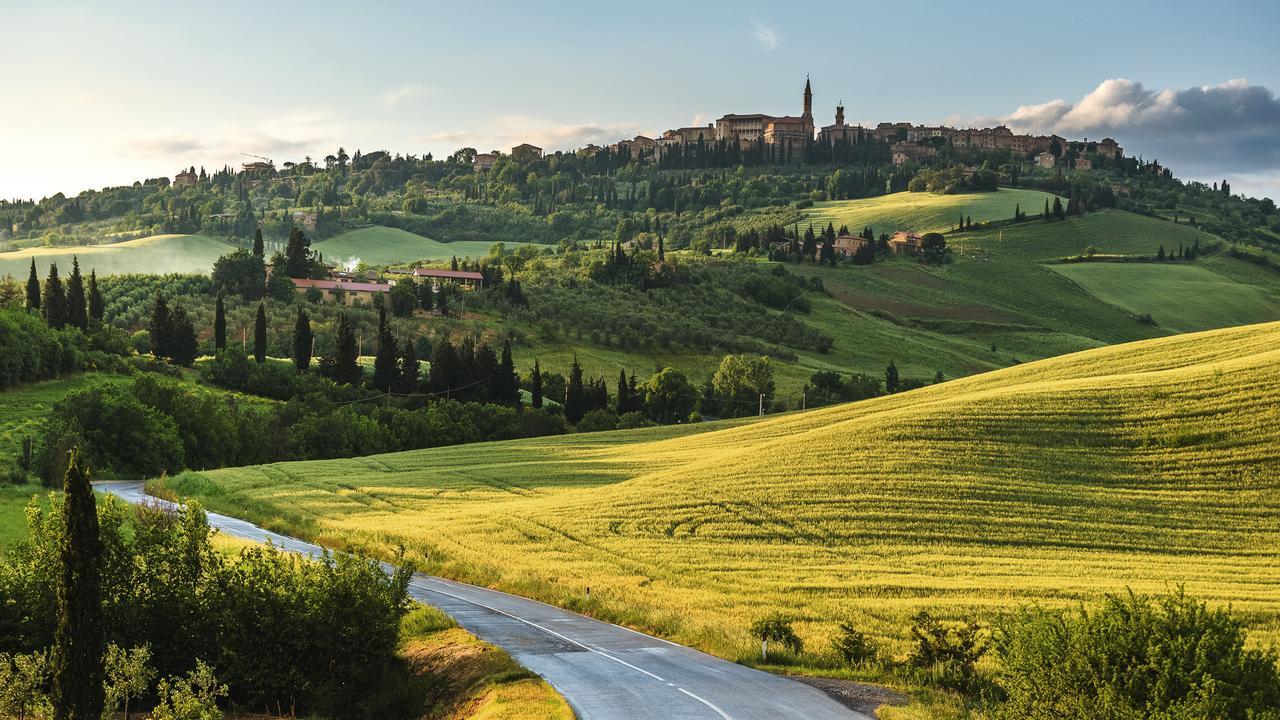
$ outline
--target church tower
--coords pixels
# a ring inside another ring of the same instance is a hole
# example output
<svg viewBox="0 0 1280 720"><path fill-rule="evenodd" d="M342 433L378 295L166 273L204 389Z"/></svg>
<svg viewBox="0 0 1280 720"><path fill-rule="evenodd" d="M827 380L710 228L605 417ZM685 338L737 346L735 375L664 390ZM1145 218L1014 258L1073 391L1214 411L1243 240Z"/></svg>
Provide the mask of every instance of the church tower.
<svg viewBox="0 0 1280 720"><path fill-rule="evenodd" d="M836 126L845 126L844 111L844 107L842 101L836 106L835 122Z"/></svg>
<svg viewBox="0 0 1280 720"><path fill-rule="evenodd" d="M812 93L809 79L806 75L806 83L804 91L804 108L803 117L812 117Z"/></svg>

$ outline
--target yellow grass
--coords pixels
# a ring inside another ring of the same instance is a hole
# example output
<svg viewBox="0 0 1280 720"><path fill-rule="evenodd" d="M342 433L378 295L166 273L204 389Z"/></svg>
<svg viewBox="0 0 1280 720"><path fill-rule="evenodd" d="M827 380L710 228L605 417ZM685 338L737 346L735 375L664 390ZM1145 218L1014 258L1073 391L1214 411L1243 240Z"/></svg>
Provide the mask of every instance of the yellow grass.
<svg viewBox="0 0 1280 720"><path fill-rule="evenodd" d="M431 571L500 587L659 632L732 658L750 658L754 645L746 631L752 620L775 609L791 614L803 639L820 655L835 621L849 618L902 654L909 617L918 610L987 618L1021 604L1069 605L1118 591L1161 592L1178 584L1215 605L1230 603L1249 620L1255 644L1280 639L1280 322L1101 348L971 377L896 396L720 428L670 428L473 445L344 460L279 464L180 476L170 481L179 491L201 495L209 505L334 543L388 552L401 542Z"/></svg>

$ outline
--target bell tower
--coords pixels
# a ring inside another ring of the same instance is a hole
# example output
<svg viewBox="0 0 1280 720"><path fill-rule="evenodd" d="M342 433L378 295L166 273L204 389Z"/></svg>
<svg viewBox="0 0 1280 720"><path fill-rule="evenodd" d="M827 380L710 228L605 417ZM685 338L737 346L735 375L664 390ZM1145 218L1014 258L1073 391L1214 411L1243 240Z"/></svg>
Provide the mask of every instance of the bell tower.
<svg viewBox="0 0 1280 720"><path fill-rule="evenodd" d="M812 117L812 91L808 75L806 75L806 83L804 91L804 109L803 116L808 117Z"/></svg>
<svg viewBox="0 0 1280 720"><path fill-rule="evenodd" d="M844 108L842 101L836 106L835 124L842 127L845 125Z"/></svg>

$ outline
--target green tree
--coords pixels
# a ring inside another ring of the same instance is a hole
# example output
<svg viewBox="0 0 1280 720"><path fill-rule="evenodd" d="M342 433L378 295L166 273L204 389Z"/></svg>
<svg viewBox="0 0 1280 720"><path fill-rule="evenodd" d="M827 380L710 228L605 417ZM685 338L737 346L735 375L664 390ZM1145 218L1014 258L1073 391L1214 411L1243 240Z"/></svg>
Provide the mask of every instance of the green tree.
<svg viewBox="0 0 1280 720"><path fill-rule="evenodd" d="M410 280L404 279L392 286L389 293L391 311L394 316L403 318L411 316L419 301L414 282Z"/></svg>
<svg viewBox="0 0 1280 720"><path fill-rule="evenodd" d="M113 643L108 646L104 662L105 674L105 700L106 708L113 713L118 709L123 712L124 720L130 720L130 701L146 694L155 675L155 671L151 666L151 651L148 645L124 649Z"/></svg>
<svg viewBox="0 0 1280 720"><path fill-rule="evenodd" d="M295 285L292 278L286 272L284 257L281 253L273 254L271 270L267 281L266 292L267 296L282 303L287 303L292 300L295 290Z"/></svg>
<svg viewBox="0 0 1280 720"><path fill-rule="evenodd" d="M217 294L215 305L214 332L214 340L215 352L220 351L226 348L226 317L223 293L220 289Z"/></svg>
<svg viewBox="0 0 1280 720"><path fill-rule="evenodd" d="M217 704L218 700L228 695L228 685L218 683L211 667L202 661L197 661L195 669L188 673L186 677L173 677L162 679L157 688L158 703L151 714L151 720L221 720L223 715Z"/></svg>
<svg viewBox="0 0 1280 720"><path fill-rule="evenodd" d="M566 389L564 404L565 419L572 424L576 424L589 409L589 401L583 379L583 371L575 355L570 370L570 374Z"/></svg>
<svg viewBox="0 0 1280 720"><path fill-rule="evenodd" d="M429 281L415 284L417 295L418 306L429 313L434 307L434 295L433 284Z"/></svg>
<svg viewBox="0 0 1280 720"><path fill-rule="evenodd" d="M0 717L9 717L18 719L48 717L51 713L51 707L47 691L51 669L48 653L45 649L28 654L10 655L0 653Z"/></svg>
<svg viewBox="0 0 1280 720"><path fill-rule="evenodd" d="M47 324L51 327L58 329L63 329L67 321L67 301L63 285L59 277L56 263L52 263L50 267L49 275L44 285L42 300L42 310Z"/></svg>
<svg viewBox="0 0 1280 720"><path fill-rule="evenodd" d="M539 363L535 357L535 363L530 375L531 406L536 409L541 409L543 406L543 381Z"/></svg>
<svg viewBox="0 0 1280 720"><path fill-rule="evenodd" d="M753 636L761 641L761 660L768 661L768 645L770 641L777 642L794 654L803 653L803 642L795 632L790 619L778 614L774 614L756 621L752 625L750 631Z"/></svg>
<svg viewBox="0 0 1280 720"><path fill-rule="evenodd" d="M712 378L712 388L723 403L727 405L730 414L737 416L755 414L761 403L767 407L771 401L775 389L772 365L769 358L761 355L726 355Z"/></svg>
<svg viewBox="0 0 1280 720"><path fill-rule="evenodd" d="M339 315L336 331L336 339L331 372L331 377L335 382L351 385L358 385L363 375L358 360L359 352L356 335L345 312Z"/></svg>
<svg viewBox="0 0 1280 720"><path fill-rule="evenodd" d="M198 343L194 323L181 304L176 304L171 317L170 356L173 362L181 366L188 367L193 365L198 352Z"/></svg>
<svg viewBox="0 0 1280 720"><path fill-rule="evenodd" d="M419 391L421 371L415 345L410 339L405 339L399 366L399 375L397 391L404 394L413 394Z"/></svg>
<svg viewBox="0 0 1280 720"><path fill-rule="evenodd" d="M385 309L380 309L377 348L374 363L373 383L374 387L383 392L389 392L398 380L400 374L398 366L399 352L398 345L387 324Z"/></svg>
<svg viewBox="0 0 1280 720"><path fill-rule="evenodd" d="M60 576L56 592L57 622L53 652L53 680L51 696L55 720L99 720L104 710L104 657L106 646L102 607L102 574L103 552L95 500L88 473L77 451L72 450L69 455L63 486L63 518L65 533L59 554Z"/></svg>
<svg viewBox="0 0 1280 720"><path fill-rule="evenodd" d="M31 261L30 271L26 286L26 309L39 311L41 308L41 285L38 276L34 256Z"/></svg>
<svg viewBox="0 0 1280 720"><path fill-rule="evenodd" d="M892 394L898 391L900 383L899 373L894 362L892 359L886 369L885 376L885 393Z"/></svg>
<svg viewBox="0 0 1280 720"><path fill-rule="evenodd" d="M310 248L311 242L299 227L294 226L291 230L286 244L285 255L286 262L285 267L287 275L292 278L308 278L311 273L313 258Z"/></svg>
<svg viewBox="0 0 1280 720"><path fill-rule="evenodd" d="M668 367L661 370L650 377L641 388L645 413L653 420L660 423L669 423L682 421L688 418L696 405L698 394L696 388L690 383L685 375L676 369Z"/></svg>
<svg viewBox="0 0 1280 720"><path fill-rule="evenodd" d="M67 323L83 331L88 331L88 311L84 284L77 257L73 254L73 267L66 286Z"/></svg>
<svg viewBox="0 0 1280 720"><path fill-rule="evenodd" d="M162 293L157 292L152 311L149 327L150 346L152 355L157 358L167 358L172 356L172 316L166 299Z"/></svg>
<svg viewBox="0 0 1280 720"><path fill-rule="evenodd" d="M264 245L261 227L255 228L252 249L252 254L261 258L264 257Z"/></svg>
<svg viewBox="0 0 1280 720"><path fill-rule="evenodd" d="M300 304L297 308L297 314L292 341L292 355L295 368L299 371L305 371L309 368L312 358L313 334L309 317Z"/></svg>
<svg viewBox="0 0 1280 720"><path fill-rule="evenodd" d="M242 249L238 249L218 258L210 272L214 287L225 292L238 294L246 300L260 299L264 296L266 285L266 274L265 263L262 257Z"/></svg>
<svg viewBox="0 0 1280 720"><path fill-rule="evenodd" d="M89 290L88 305L89 318L94 321L101 321L104 319L105 307L105 303L102 295L100 291L96 275L96 269L91 269L88 286Z"/></svg>
<svg viewBox="0 0 1280 720"><path fill-rule="evenodd" d="M255 318L254 347L254 357L256 362L260 364L265 363L267 352L267 318L264 304L260 302L257 311Z"/></svg>
<svg viewBox="0 0 1280 720"><path fill-rule="evenodd" d="M518 405L520 401L519 379L515 370L510 337L504 340L496 381L494 385L494 400L505 404Z"/></svg>

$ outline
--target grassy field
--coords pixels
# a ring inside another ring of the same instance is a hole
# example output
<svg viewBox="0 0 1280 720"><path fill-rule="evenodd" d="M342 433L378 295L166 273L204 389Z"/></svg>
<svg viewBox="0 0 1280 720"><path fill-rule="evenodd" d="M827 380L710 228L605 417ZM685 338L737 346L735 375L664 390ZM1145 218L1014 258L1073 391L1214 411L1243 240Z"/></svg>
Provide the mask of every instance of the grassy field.
<svg viewBox="0 0 1280 720"><path fill-rule="evenodd" d="M27 535L27 527L25 509L33 497L45 498L49 490L37 485L0 485L0 556L9 548Z"/></svg>
<svg viewBox="0 0 1280 720"><path fill-rule="evenodd" d="M1280 322L1113 346L1009 368L899 395L751 423L672 427L454 447L345 460L277 464L178 476L169 485L223 510L339 546L358 546L391 553L402 542L427 570L532 596L647 629L737 659L750 659L757 648L746 632L750 622L772 609L789 613L816 656L828 653L826 639L836 620L849 619L901 654L910 614L924 608L947 617L990 617L1022 603L1066 606L1117 591L1158 592L1178 584L1215 605L1231 603L1253 626L1253 643L1280 640L1280 603L1274 572L1280 557Z"/></svg>
<svg viewBox="0 0 1280 720"><path fill-rule="evenodd" d="M1046 197L1052 203L1052 195L1040 191L1004 188L994 192L942 195L924 192L901 192L867 199L822 201L815 203L805 214L803 222L813 222L815 229L824 228L830 221L837 229L846 224L854 234L869 224L877 233L903 230L921 232L937 231L944 232L955 228L962 214L976 222L1011 219L1018 207L1030 215L1042 212Z"/></svg>
<svg viewBox="0 0 1280 720"><path fill-rule="evenodd" d="M1184 332L1255 322L1262 318L1280 319L1280 295L1271 289L1237 282L1203 267L1190 264L1152 263L1106 263L1098 262L1046 266L1069 279L1100 300L1135 314L1149 313L1161 327Z"/></svg>
<svg viewBox="0 0 1280 720"><path fill-rule="evenodd" d="M65 378L23 385L0 392L0 465L8 465L10 460L21 450L22 439L33 435L38 425L54 404L71 392L95 382L125 382L129 379L123 376L97 373L84 373Z"/></svg>
<svg viewBox="0 0 1280 720"><path fill-rule="evenodd" d="M209 273L217 258L233 249L231 245L220 240L198 235L157 235L113 244L75 247L48 247L32 248L0 254L0 275L7 274L19 279L27 278L31 261L34 256L40 277L46 276L50 263L56 263L64 276L70 272L73 255L78 257L82 272L87 275L91 269L102 275L133 273Z"/></svg>
<svg viewBox="0 0 1280 720"><path fill-rule="evenodd" d="M478 258L486 256L494 242L466 241L443 243L399 229L378 226L374 226L346 232L315 244L313 248L324 255L326 262L343 262L353 259L376 265L409 262L417 260L447 260L454 256ZM523 243L505 242L509 249Z"/></svg>

